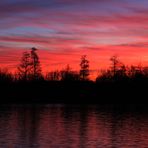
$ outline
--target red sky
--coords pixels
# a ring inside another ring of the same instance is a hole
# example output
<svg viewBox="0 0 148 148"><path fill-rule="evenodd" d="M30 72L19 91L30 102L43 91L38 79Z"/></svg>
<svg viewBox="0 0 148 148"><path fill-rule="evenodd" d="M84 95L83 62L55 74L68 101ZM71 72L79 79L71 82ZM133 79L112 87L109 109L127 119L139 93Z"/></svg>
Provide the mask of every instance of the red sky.
<svg viewBox="0 0 148 148"><path fill-rule="evenodd" d="M110 67L110 57L117 54L121 60L126 64L137 64L148 65L148 12L148 1L144 0L91 0L50 0L31 0L33 1L25 0L0 0L0 7L0 63L1 67L6 67L11 70L15 70L21 57L22 51L29 50L33 47L40 49L38 51L42 66L44 72L64 68L68 63L76 71L79 67L81 55L87 55L90 62L90 67L93 71L97 71L100 69Z"/></svg>

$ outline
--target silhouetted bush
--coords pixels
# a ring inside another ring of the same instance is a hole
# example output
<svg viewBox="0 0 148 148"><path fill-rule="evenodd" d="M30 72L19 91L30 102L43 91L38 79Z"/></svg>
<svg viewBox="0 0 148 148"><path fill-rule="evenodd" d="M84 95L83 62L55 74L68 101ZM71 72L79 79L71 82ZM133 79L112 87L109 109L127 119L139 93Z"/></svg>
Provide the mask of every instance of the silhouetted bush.
<svg viewBox="0 0 148 148"><path fill-rule="evenodd" d="M45 75L45 80L50 81L60 81L61 77L60 78L60 73L57 69L57 71L53 71L49 72Z"/></svg>
<svg viewBox="0 0 148 148"><path fill-rule="evenodd" d="M14 78L12 74L7 71L9 70L5 69L0 69L0 83L9 83L13 82Z"/></svg>
<svg viewBox="0 0 148 148"><path fill-rule="evenodd" d="M80 79L80 75L76 72L71 70L70 66L68 64L67 67L63 70L60 71L60 80L63 81L79 81Z"/></svg>

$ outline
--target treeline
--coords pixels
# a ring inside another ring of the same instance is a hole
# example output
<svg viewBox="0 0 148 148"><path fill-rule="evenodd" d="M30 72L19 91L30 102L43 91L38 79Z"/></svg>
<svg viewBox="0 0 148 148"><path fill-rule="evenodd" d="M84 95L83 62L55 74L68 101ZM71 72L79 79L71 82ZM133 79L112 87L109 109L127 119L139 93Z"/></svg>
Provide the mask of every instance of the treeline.
<svg viewBox="0 0 148 148"><path fill-rule="evenodd" d="M14 73L13 74L9 72L10 71L4 69L0 69L0 81L10 82L15 81L55 81L89 81L90 70L89 69L89 62L87 59L86 55L83 55L81 58L80 67L80 71L73 71L71 67L68 64L64 69L59 71L59 70L49 72L45 74L42 73L41 65L40 62L38 54L36 48L33 48L29 51L27 51L23 53L19 64L17 68L17 71Z"/></svg>
<svg viewBox="0 0 148 148"><path fill-rule="evenodd" d="M83 55L80 60L80 70L78 71L73 71L71 67L68 65L62 70L57 70L49 72L45 74L42 73L42 71L39 57L36 48L33 48L29 51L27 51L23 53L18 66L16 72L12 74L8 70L4 69L0 69L0 82L8 82L6 83L13 82L20 82L41 81L91 81L90 78L89 60L88 60L86 55ZM110 58L111 64L111 65L109 69L100 71L100 72L96 78L97 83L101 82L105 82L132 81L147 81L148 79L148 67L136 66L127 66L123 64L117 56L113 56Z"/></svg>
<svg viewBox="0 0 148 148"><path fill-rule="evenodd" d="M109 69L101 71L101 74L96 78L96 82L125 82L129 81L129 82L131 81L138 82L136 81L141 82L139 81L144 82L148 81L148 67L143 67L140 65L136 66L132 65L133 66L127 66L122 63L117 56L113 56L110 58L111 64L111 65Z"/></svg>
<svg viewBox="0 0 148 148"><path fill-rule="evenodd" d="M91 73L89 59L88 61L87 56L83 55L80 60L80 71L73 71L71 67L68 65L62 70L53 71L43 74L39 57L36 48L32 48L31 50L23 53L18 64L16 73L11 74L8 70L0 69L0 103L121 103L142 103L146 102L147 98L148 82L148 67L136 66L127 66L121 62L117 56L112 56L110 59L111 64L109 68L105 70L100 71L94 82L90 78Z"/></svg>

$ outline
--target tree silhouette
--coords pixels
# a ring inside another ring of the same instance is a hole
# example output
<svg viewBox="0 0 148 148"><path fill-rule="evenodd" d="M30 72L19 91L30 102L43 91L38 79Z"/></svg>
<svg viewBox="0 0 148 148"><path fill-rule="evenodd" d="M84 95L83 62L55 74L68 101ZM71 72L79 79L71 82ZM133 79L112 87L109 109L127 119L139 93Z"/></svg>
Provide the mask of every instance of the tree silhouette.
<svg viewBox="0 0 148 148"><path fill-rule="evenodd" d="M118 56L115 55L111 57L110 60L112 62L111 65L111 72L112 76L114 79L115 81L115 79L120 80L121 80L127 77L127 70L128 68L119 60Z"/></svg>
<svg viewBox="0 0 148 148"><path fill-rule="evenodd" d="M86 55L84 55L81 57L80 68L80 78L83 80L88 80L89 72L89 61L87 59Z"/></svg>
<svg viewBox="0 0 148 148"><path fill-rule="evenodd" d="M128 77L129 70L128 66L126 66L121 62L117 56L112 56L110 59L111 63L112 61L110 69L105 70L101 71L101 75L98 75L96 79L97 82L101 81L102 83L102 81L109 82L109 81L111 82L118 81L122 81L127 80L129 76Z"/></svg>
<svg viewBox="0 0 148 148"><path fill-rule="evenodd" d="M112 73L113 71L113 76L115 77L118 70L119 62L120 64L118 57L115 55L111 57L110 60L112 62L111 69Z"/></svg>
<svg viewBox="0 0 148 148"><path fill-rule="evenodd" d="M33 79L37 79L40 78L42 74L41 73L41 68L40 64L39 57L36 51L37 51L37 49L33 47L31 50L31 66Z"/></svg>
<svg viewBox="0 0 148 148"><path fill-rule="evenodd" d="M24 52L21 59L20 64L17 69L18 69L19 79L26 80L28 80L28 78L31 73L31 58L30 60L31 57L29 52Z"/></svg>

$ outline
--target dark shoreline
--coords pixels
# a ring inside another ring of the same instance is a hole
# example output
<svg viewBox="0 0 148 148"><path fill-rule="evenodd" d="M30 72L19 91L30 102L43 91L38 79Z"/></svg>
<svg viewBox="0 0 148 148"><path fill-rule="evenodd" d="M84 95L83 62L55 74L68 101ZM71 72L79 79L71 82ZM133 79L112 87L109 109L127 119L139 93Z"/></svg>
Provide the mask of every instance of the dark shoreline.
<svg viewBox="0 0 148 148"><path fill-rule="evenodd" d="M0 85L0 103L34 103L57 104L62 103L71 104L69 103L76 104L147 104L148 100L148 87L147 83L118 83L98 84L94 82L48 82L50 83L44 82L31 82L27 83L13 83Z"/></svg>

